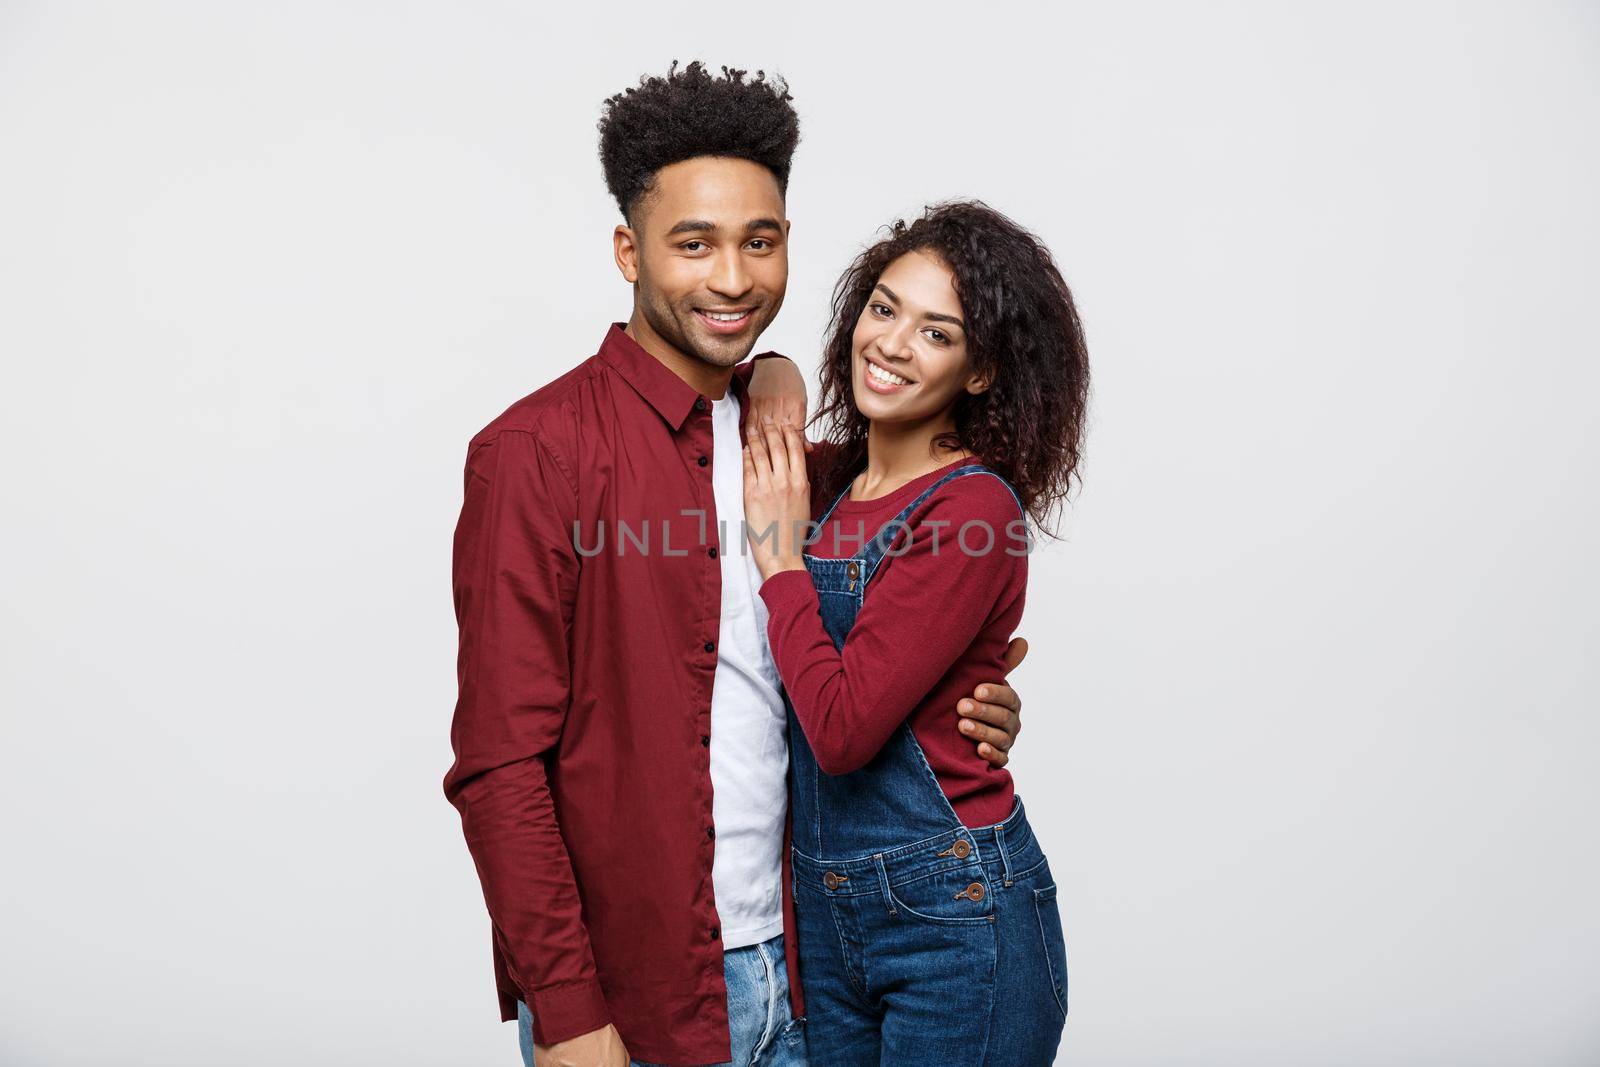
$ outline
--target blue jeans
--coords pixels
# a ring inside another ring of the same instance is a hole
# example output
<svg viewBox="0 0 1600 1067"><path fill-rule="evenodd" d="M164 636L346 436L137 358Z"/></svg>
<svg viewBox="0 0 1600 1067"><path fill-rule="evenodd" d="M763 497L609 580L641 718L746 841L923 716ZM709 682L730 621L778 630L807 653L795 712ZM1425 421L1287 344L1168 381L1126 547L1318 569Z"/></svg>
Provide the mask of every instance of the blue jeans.
<svg viewBox="0 0 1600 1067"><path fill-rule="evenodd" d="M727 989L732 1060L716 1067L808 1067L805 1020L794 1021L790 1010L784 939L781 933L764 942L724 951L724 976ZM524 1065L533 1067L532 1017L526 1003L518 1002L519 1037ZM664 1067L634 1059L630 1067Z"/></svg>
<svg viewBox="0 0 1600 1067"><path fill-rule="evenodd" d="M795 849L793 867L810 1056L829 1067L934 1064L944 1067L1042 1067L1054 1061L1067 1017L1066 951L1054 877L1017 797L1011 816L996 826L959 830L849 860L819 860Z"/></svg>

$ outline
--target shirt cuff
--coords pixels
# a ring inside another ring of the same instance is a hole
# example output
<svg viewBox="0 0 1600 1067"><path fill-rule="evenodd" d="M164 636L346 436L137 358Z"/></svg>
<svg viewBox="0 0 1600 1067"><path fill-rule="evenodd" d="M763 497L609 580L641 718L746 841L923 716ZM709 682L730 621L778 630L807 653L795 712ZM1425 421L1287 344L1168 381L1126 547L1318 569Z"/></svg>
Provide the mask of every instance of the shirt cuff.
<svg viewBox="0 0 1600 1067"><path fill-rule="evenodd" d="M602 1028L612 1021L598 980L579 980L560 983L538 991L524 993L532 1018L533 1037L536 1044L547 1045L572 1039Z"/></svg>
<svg viewBox="0 0 1600 1067"><path fill-rule="evenodd" d="M778 571L763 581L758 591L769 612L769 618L787 614L809 607L816 607L819 602L809 570L804 569Z"/></svg>

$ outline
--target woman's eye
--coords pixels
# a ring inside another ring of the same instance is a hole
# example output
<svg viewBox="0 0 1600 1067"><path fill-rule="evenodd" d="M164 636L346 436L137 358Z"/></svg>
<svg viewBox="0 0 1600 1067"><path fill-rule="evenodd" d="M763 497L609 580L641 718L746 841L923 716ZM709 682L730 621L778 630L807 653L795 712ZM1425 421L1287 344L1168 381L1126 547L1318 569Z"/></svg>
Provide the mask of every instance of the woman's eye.
<svg viewBox="0 0 1600 1067"><path fill-rule="evenodd" d="M879 303L872 303L868 306L876 315L880 312L886 314L890 313L890 309Z"/></svg>
<svg viewBox="0 0 1600 1067"><path fill-rule="evenodd" d="M930 329L928 332L930 337L937 343L943 344L947 342L948 338L942 331L935 329Z"/></svg>

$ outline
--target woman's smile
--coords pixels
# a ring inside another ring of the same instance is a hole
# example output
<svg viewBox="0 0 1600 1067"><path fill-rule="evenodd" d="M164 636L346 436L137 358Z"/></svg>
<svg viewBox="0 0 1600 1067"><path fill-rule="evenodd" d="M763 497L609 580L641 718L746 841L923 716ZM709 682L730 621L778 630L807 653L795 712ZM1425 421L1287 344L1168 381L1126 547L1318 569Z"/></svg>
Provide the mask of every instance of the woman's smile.
<svg viewBox="0 0 1600 1067"><path fill-rule="evenodd" d="M889 369L868 357L863 356L863 378L868 388L880 394L894 394L915 383L908 378Z"/></svg>

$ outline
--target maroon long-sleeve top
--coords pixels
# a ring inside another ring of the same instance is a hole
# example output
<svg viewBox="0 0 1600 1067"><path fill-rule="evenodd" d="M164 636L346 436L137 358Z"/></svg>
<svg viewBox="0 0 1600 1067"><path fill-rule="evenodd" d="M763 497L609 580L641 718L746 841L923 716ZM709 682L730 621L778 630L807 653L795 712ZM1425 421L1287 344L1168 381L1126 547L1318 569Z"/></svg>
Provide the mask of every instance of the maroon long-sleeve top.
<svg viewBox="0 0 1600 1067"><path fill-rule="evenodd" d="M822 772L841 775L866 765L907 718L939 784L964 826L979 827L1003 821L1012 809L1014 790L1010 772L987 763L957 727L956 704L983 682L1004 678L1004 652L1022 616L1027 576L1027 540L1019 507L1006 486L989 475L967 475L949 481L913 512L871 580L860 611L841 648L836 650L822 623L818 596L807 570L780 571L763 582L759 592L769 611L768 633L775 664ZM862 543L953 467L946 465L872 501L841 500L806 551L816 557L841 558L858 553ZM828 445L807 457L813 475L823 464ZM813 519L829 504L813 489Z"/></svg>
<svg viewBox="0 0 1600 1067"><path fill-rule="evenodd" d="M731 1058L720 924L713 891L714 834L709 744L721 606L711 404L613 323L595 355L505 411L472 437L465 460L464 498L454 542L453 587L459 629L458 694L451 734L455 760L442 784L460 816L491 918L494 971L502 1021L516 1018L519 998L529 1003L536 1042L553 1044L614 1022L634 1058L672 1064L719 1063ZM786 827L782 874L783 917L792 1015L803 1017ZM736 367L731 388L742 396L753 364Z"/></svg>

